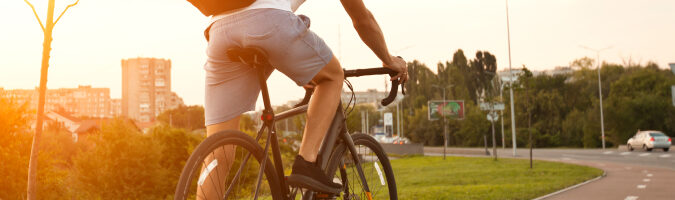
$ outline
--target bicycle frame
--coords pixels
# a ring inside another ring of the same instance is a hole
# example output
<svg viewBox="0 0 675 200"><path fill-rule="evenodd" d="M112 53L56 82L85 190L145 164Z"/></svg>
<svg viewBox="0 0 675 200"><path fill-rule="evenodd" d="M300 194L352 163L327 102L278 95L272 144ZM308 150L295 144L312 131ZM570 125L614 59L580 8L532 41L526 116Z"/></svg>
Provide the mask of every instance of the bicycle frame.
<svg viewBox="0 0 675 200"><path fill-rule="evenodd" d="M271 145L273 162L278 177L280 177L279 187L281 187L283 198L290 198L289 194L291 193L290 189L284 177L283 165L275 127L275 122L307 112L308 108L307 104L299 106L276 115L275 116L271 105L266 80L264 66L257 66L253 64L257 71L262 95L265 108L261 117L263 124L256 136L256 141L260 140L267 129L267 138L264 149L264 155L256 182L255 197L253 198L257 199L257 197L265 167L269 155L268 152ZM337 108L336 112L330 127L323 141L318 154L317 160L324 171L326 169L333 149L339 138L346 143L355 163L364 191L370 193L357 153L354 146L354 143L346 129L346 120L340 103ZM250 154L243 159L241 166L245 166L250 156ZM240 176L242 167L240 167L235 177ZM228 188L226 194L230 192L231 188Z"/></svg>

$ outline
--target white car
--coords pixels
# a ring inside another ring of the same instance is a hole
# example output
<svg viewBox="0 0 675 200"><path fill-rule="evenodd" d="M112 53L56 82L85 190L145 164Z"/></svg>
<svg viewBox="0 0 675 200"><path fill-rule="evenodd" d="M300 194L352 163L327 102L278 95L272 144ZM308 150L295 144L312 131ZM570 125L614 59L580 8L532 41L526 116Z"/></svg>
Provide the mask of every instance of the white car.
<svg viewBox="0 0 675 200"><path fill-rule="evenodd" d="M638 131L633 137L628 140L627 145L628 151L632 151L637 148L641 148L647 150L645 151L650 151L655 148L662 148L665 152L669 151L669 149L672 143L672 139L663 133L664 132L650 130L648 131Z"/></svg>

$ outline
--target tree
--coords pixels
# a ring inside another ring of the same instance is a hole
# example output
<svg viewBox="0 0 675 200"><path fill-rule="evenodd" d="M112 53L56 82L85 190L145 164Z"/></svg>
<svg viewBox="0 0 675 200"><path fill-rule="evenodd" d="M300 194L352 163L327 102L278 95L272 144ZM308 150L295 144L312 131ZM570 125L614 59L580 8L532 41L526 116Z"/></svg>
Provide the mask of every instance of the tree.
<svg viewBox="0 0 675 200"><path fill-rule="evenodd" d="M177 108L165 111L158 116L157 120L163 123L174 127L186 129L186 130L190 131L198 129L205 129L204 108L196 105L192 106L184 106L182 105Z"/></svg>
<svg viewBox="0 0 675 200"><path fill-rule="evenodd" d="M172 128L166 125L153 127L149 132L149 140L159 143L160 151L159 165L161 169L166 170L166 175L159 177L154 177L161 179L157 193L167 195L173 193L185 163L198 144L204 139L204 136L190 133L183 129Z"/></svg>
<svg viewBox="0 0 675 200"><path fill-rule="evenodd" d="M51 47L53 29L55 25L69 8L76 5L79 1L78 0L74 3L67 6L55 21L53 20L55 3L55 0L49 0L47 14L46 27L43 25L36 12L33 5L26 0L24 0L31 8L44 33L43 44L43 52L42 57L40 81L38 106L37 116L36 129L32 144L31 151L28 173L27 192L27 199L36 199L36 195L37 185L35 184L37 179L38 159L40 138L42 131L44 109L47 78Z"/></svg>
<svg viewBox="0 0 675 200"><path fill-rule="evenodd" d="M32 135L29 124L32 113L28 112L26 104L18 105L10 99L0 98L0 178L1 176L4 184L0 184L0 199L25 199L26 195L28 172L29 157L31 150L31 143ZM65 181L67 175L68 159L72 149L72 140L69 136L61 134L58 132L46 131L45 138L47 142L40 147L41 154L37 158L41 164L36 171L38 177L36 181L40 186L32 196L41 199L57 199L65 194L67 189L62 183Z"/></svg>
<svg viewBox="0 0 675 200"><path fill-rule="evenodd" d="M675 133L675 110L670 101L671 95L669 90L671 85L675 85L675 77L666 70L660 70L648 67L633 70L627 75L623 76L611 85L611 92L608 98L605 107L607 114L606 122L610 134L608 140L615 144L623 144L639 130L660 130L670 134Z"/></svg>
<svg viewBox="0 0 675 200"><path fill-rule="evenodd" d="M165 178L172 172L162 166L162 147L160 141L155 141L150 137L144 135L128 120L116 119L103 126L100 132L91 136L92 147L78 154L73 160L74 165L70 172L74 178L71 187L78 192L74 198L79 199L161 199L165 197L164 190L167 184Z"/></svg>
<svg viewBox="0 0 675 200"><path fill-rule="evenodd" d="M0 166L0 177L3 177L3 184L0 184L0 199L21 199L26 197L22 194L26 189L26 185L28 157L28 153L30 150L30 135L28 131L30 127L28 123L29 119L28 113L26 109L26 105L19 106L10 99L0 98L0 127L0 159L2 163Z"/></svg>

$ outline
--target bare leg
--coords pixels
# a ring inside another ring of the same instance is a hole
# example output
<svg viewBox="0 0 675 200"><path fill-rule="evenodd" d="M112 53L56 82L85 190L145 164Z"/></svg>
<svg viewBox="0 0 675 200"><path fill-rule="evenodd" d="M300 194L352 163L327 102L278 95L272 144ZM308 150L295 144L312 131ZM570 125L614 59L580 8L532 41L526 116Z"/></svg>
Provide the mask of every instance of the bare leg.
<svg viewBox="0 0 675 200"><path fill-rule="evenodd" d="M215 169L217 170L210 173L206 180L212 179L215 180L225 181L223 177L227 177L230 168L234 160L235 148L234 144L220 149L215 150L214 153L215 157L218 161L218 165ZM208 184L208 183L198 187L197 196L198 199L221 199L225 189L223 185L224 183L218 183L220 188L216 188L213 184ZM207 137L224 130L239 130L239 121L240 117L239 116L235 118L224 122L216 124L210 125L206 127ZM214 155L208 155L204 161L207 165L214 159ZM214 177L219 175L221 178ZM206 166L202 166L202 169Z"/></svg>
<svg viewBox="0 0 675 200"><path fill-rule="evenodd" d="M303 137L299 151L299 154L307 161L315 163L321 143L327 132L337 109L340 98L344 76L343 71L337 59L334 56L331 60L312 80L316 83L315 92L310 100L307 115L307 122L304 131Z"/></svg>

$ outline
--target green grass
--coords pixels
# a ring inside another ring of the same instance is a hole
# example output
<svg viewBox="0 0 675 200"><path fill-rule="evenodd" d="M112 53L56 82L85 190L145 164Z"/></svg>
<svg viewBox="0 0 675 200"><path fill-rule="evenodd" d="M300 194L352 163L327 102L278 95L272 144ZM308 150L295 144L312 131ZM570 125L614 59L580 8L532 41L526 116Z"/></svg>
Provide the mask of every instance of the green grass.
<svg viewBox="0 0 675 200"><path fill-rule="evenodd" d="M391 161L395 174L398 191L399 199L532 199L596 177L602 174L601 170L594 168L569 164L543 161L534 161L534 169L529 170L529 160L513 159L501 159L494 161L490 158L449 157L445 160L441 157L412 157L392 160Z"/></svg>

